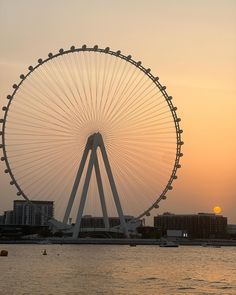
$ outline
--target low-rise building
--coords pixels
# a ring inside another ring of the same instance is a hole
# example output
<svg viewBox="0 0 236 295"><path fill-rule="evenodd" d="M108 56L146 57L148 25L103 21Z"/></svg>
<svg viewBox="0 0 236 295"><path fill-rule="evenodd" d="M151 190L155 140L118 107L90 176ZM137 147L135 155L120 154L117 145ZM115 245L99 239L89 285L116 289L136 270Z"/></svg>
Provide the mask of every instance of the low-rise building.
<svg viewBox="0 0 236 295"><path fill-rule="evenodd" d="M222 238L226 237L227 233L227 218L221 215L217 215L213 213L184 214L179 214L165 213L154 217L154 226L159 228L162 230L163 234L167 234L167 230L180 230L184 232L186 237L193 238Z"/></svg>
<svg viewBox="0 0 236 295"><path fill-rule="evenodd" d="M236 224L228 224L227 228L227 232L229 237L236 238Z"/></svg>
<svg viewBox="0 0 236 295"><path fill-rule="evenodd" d="M104 222L104 218L102 217L94 217L90 215L85 215L82 217L81 224L81 228L103 228L105 227ZM120 218L118 217L110 217L108 218L110 227L120 226ZM128 222L134 218L131 216L125 216L125 221Z"/></svg>
<svg viewBox="0 0 236 295"><path fill-rule="evenodd" d="M3 225L4 223L4 215L0 215L0 225Z"/></svg>
<svg viewBox="0 0 236 295"><path fill-rule="evenodd" d="M13 207L14 217L14 223L17 225L25 225L42 226L47 225L49 219L53 218L54 212L53 206L54 202L52 201L33 201L29 202L25 200L15 200L14 203Z"/></svg>
<svg viewBox="0 0 236 295"><path fill-rule="evenodd" d="M4 212L4 216L3 221L5 225L13 225L15 223L14 220L14 214L13 210L9 210Z"/></svg>

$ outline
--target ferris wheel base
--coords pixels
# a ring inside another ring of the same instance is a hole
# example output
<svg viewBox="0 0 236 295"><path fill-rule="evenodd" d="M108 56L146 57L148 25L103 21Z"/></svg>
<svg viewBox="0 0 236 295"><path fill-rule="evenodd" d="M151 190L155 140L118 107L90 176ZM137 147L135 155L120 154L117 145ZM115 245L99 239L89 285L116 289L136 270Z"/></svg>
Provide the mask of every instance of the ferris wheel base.
<svg viewBox="0 0 236 295"><path fill-rule="evenodd" d="M81 196L80 202L75 224L73 228L73 238L75 239L79 237L79 233L81 230L81 222L82 218L90 182L93 168L95 169L95 173L100 200L104 222L105 228L110 230L109 222L102 180L97 153L97 149L100 148L101 153L105 168L108 178L114 201L120 221L120 228L124 234L126 238L129 238L130 236L123 212L118 193L107 154L102 136L99 132L88 137L87 141L82 157L72 190L68 203L63 221L64 224L67 224L76 195L81 179L83 173L85 169L85 165L90 151L90 156L86 173Z"/></svg>

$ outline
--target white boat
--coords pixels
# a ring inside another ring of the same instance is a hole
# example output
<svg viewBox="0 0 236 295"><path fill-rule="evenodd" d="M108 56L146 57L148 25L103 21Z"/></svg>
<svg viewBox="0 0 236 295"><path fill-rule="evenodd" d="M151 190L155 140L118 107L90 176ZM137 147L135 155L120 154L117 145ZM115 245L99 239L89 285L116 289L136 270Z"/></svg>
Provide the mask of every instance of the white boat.
<svg viewBox="0 0 236 295"><path fill-rule="evenodd" d="M210 247L217 248L221 248L221 246L217 244L211 243L204 243L203 242L202 247Z"/></svg>
<svg viewBox="0 0 236 295"><path fill-rule="evenodd" d="M158 246L163 247L178 247L180 246L172 241L163 241L165 242L160 242L162 243Z"/></svg>

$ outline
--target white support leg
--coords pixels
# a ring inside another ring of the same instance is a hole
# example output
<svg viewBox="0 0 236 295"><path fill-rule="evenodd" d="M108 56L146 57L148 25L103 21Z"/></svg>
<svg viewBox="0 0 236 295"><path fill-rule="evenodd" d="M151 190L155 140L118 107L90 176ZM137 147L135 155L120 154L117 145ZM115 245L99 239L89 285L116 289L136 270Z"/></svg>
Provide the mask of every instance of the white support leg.
<svg viewBox="0 0 236 295"><path fill-rule="evenodd" d="M108 177L110 184L113 196L117 210L120 219L121 225L126 237L129 238L129 234L126 222L124 217L122 208L120 202L114 179L112 173L110 165L103 141L101 136L100 134L99 143L99 144L103 158L103 159Z"/></svg>
<svg viewBox="0 0 236 295"><path fill-rule="evenodd" d="M94 164L96 176L98 189L99 193L100 199L103 215L105 228L108 229L110 227L108 217L106 205L105 201L104 192L103 188L101 175L100 172L99 164L97 156L97 154L96 152L94 159Z"/></svg>
<svg viewBox="0 0 236 295"><path fill-rule="evenodd" d="M97 148L100 147L106 171L108 177L114 200L120 220L121 227L126 237L129 237L129 233L120 202L114 179L112 173L110 165L104 144L102 137L100 133L92 134L88 139L75 180L73 187L66 210L63 222L67 223L74 201L85 165L88 155L90 149L91 152L86 175L84 183L80 202L77 216L75 225L73 231L73 237L74 239L78 238L79 234L82 217L87 196L90 181L92 173L93 166L95 167L95 171L101 204L103 215L105 228L107 229L110 227L109 222L103 188L102 181L97 154Z"/></svg>
<svg viewBox="0 0 236 295"><path fill-rule="evenodd" d="M78 188L81 178L84 168L87 158L89 151L89 147L88 143L87 143L81 160L78 172L76 176L74 184L72 190L67 207L65 213L63 221L63 223L67 224L71 211L74 201Z"/></svg>
<svg viewBox="0 0 236 295"><path fill-rule="evenodd" d="M91 151L91 153L87 171L81 197L79 208L76 220L73 231L73 237L74 239L78 238L79 234L80 226L83 212L87 195L89 184L91 178L92 170L94 163L94 156L96 152L96 148L93 147Z"/></svg>

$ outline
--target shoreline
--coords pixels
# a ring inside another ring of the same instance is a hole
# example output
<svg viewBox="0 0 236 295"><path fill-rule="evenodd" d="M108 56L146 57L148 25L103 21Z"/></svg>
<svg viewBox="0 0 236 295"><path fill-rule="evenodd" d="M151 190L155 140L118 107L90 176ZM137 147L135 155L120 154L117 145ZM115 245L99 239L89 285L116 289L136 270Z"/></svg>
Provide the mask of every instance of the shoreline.
<svg viewBox="0 0 236 295"><path fill-rule="evenodd" d="M46 239L11 240L0 240L0 244L35 244L41 245L50 244L65 244L70 245L68 244L93 245L155 245L159 246L162 241L155 239L106 239L84 238L77 239L67 238L50 238ZM201 246L206 243L210 246L230 246L228 247L236 246L236 240L220 240L201 239L197 240L172 240L176 243L181 246Z"/></svg>

